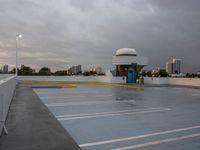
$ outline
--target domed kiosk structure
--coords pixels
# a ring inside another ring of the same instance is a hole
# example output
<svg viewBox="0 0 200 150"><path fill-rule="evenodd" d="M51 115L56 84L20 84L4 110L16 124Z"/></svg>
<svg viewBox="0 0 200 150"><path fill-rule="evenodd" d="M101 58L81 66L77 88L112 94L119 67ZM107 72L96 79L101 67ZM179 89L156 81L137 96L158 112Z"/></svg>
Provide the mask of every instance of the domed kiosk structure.
<svg viewBox="0 0 200 150"><path fill-rule="evenodd" d="M115 75L118 76L122 76L126 77L126 82L129 83L135 83L136 81L137 75L143 67L148 65L148 61L147 57L142 56L138 56L136 50L131 48L121 48L116 51L115 56L113 56L112 63L112 64L116 66Z"/></svg>

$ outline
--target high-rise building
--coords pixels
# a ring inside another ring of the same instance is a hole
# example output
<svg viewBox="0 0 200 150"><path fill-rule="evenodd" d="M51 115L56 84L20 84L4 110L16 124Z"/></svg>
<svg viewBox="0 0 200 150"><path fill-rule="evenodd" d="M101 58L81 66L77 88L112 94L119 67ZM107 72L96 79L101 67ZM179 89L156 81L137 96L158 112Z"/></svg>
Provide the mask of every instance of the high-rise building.
<svg viewBox="0 0 200 150"><path fill-rule="evenodd" d="M8 73L8 65L5 64L3 67L3 73Z"/></svg>
<svg viewBox="0 0 200 150"><path fill-rule="evenodd" d="M72 67L68 69L68 74L75 75L77 75L82 73L81 65L76 65L78 66L72 66Z"/></svg>
<svg viewBox="0 0 200 150"><path fill-rule="evenodd" d="M171 62L166 62L166 72L170 74L173 74L173 63Z"/></svg>
<svg viewBox="0 0 200 150"><path fill-rule="evenodd" d="M173 58L171 62L166 62L166 72L170 74L181 74L182 72L182 60L180 59Z"/></svg>
<svg viewBox="0 0 200 150"><path fill-rule="evenodd" d="M180 74L182 71L182 67L181 69L182 65L182 60L180 59L173 58L175 59L172 60L173 64L173 73L178 74Z"/></svg>

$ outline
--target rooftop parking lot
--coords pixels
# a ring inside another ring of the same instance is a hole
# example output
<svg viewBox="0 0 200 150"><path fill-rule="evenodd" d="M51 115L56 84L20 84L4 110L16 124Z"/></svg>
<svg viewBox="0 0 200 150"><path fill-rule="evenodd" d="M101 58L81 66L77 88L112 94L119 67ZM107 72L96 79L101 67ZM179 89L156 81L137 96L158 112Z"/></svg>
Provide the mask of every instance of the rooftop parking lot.
<svg viewBox="0 0 200 150"><path fill-rule="evenodd" d="M134 88L114 87L110 86L90 85L77 85L77 88L34 88L34 90L40 98L49 109L66 129L82 149L87 150L102 150L111 149L120 150L139 149L158 150L162 149L191 150L200 150L200 120L199 116L200 112L200 93L199 89L180 87L156 87Z"/></svg>

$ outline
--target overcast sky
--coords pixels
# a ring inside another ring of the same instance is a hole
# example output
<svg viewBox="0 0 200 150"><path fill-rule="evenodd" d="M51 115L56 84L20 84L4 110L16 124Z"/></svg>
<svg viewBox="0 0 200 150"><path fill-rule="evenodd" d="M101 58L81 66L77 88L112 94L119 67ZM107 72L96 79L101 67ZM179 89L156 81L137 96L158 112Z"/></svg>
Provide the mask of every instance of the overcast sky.
<svg viewBox="0 0 200 150"><path fill-rule="evenodd" d="M100 64L104 69L111 69L112 56L117 49L125 47L129 48L133 48L137 50L138 54L149 57L149 67L146 69L153 69L159 67L165 67L165 62L170 60L174 57L183 59L183 64L184 72L195 72L200 70L200 0L0 0L0 63L3 64L15 65L15 35L20 33L24 36L20 41L20 64L25 64L37 68L43 66L47 66L56 69L64 69L76 64L81 64L86 68L92 67Z"/></svg>

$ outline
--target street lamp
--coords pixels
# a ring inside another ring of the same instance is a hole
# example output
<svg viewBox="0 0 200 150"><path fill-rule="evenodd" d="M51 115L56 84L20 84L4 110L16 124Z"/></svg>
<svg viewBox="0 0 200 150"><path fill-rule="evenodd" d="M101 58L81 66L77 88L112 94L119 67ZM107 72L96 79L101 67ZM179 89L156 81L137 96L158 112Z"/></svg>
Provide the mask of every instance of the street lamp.
<svg viewBox="0 0 200 150"><path fill-rule="evenodd" d="M19 38L22 38L22 35L21 34L17 34L16 37L16 69L15 67L16 77L18 74L18 44Z"/></svg>

